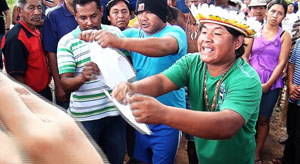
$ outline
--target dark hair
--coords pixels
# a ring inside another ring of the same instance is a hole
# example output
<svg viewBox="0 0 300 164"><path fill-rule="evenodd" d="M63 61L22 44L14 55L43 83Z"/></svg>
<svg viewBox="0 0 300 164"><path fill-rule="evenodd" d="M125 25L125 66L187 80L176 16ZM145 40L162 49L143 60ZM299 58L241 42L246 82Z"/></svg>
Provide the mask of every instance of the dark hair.
<svg viewBox="0 0 300 164"><path fill-rule="evenodd" d="M111 0L106 4L107 12L108 17L110 15L110 11L113 6L114 6L119 2L124 2L128 8L129 9L129 13L130 15L133 10L133 7L131 5L128 0Z"/></svg>
<svg viewBox="0 0 300 164"><path fill-rule="evenodd" d="M287 6L288 6L286 2L284 1L286 0L273 0L269 2L267 6L268 11L273 5L279 4L277 5L282 5L284 9L284 15L286 15L287 11Z"/></svg>
<svg viewBox="0 0 300 164"><path fill-rule="evenodd" d="M90 2L96 2L97 8L100 9L101 7L102 0L72 0L72 4L74 12L76 13L77 12L76 9L76 5L80 5L81 6L86 4Z"/></svg>
<svg viewBox="0 0 300 164"><path fill-rule="evenodd" d="M246 44L244 43L244 39L243 42L241 46L237 49L235 50L236 58L237 58L241 57L244 53L245 52L245 48ZM229 33L233 35L234 39L237 39L240 35L244 35L243 36L245 35L240 32L236 30L235 30L232 28L225 26L224 26L227 30Z"/></svg>

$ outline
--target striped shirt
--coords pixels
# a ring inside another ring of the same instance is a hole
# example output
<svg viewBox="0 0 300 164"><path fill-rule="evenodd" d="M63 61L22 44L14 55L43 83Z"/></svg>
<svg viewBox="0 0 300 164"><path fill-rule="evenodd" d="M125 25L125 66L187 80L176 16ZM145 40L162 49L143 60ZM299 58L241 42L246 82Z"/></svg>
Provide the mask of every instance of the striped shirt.
<svg viewBox="0 0 300 164"><path fill-rule="evenodd" d="M296 43L293 51L291 56L289 60L289 63L291 63L295 65L295 67L293 75L293 84L297 85L295 86L300 86L300 40L298 39ZM293 103L297 103L298 106L300 106L300 101L295 102L289 98L289 102Z"/></svg>
<svg viewBox="0 0 300 164"><path fill-rule="evenodd" d="M78 121L89 121L99 119L110 116L115 116L119 115L119 113L113 104L104 93L102 89L108 90L110 93L112 89L105 85L103 81L98 79L96 80L88 81L83 84L78 90L71 93L70 102L68 113ZM74 77L80 74L85 64L90 61L90 51L88 43L83 41L78 38L79 33L81 32L79 26L77 28L69 33L62 37L58 44L57 55L57 59L59 74L70 73L74 73ZM101 25L102 29L107 30L115 34L120 37L122 37L122 33L118 28L111 26Z"/></svg>

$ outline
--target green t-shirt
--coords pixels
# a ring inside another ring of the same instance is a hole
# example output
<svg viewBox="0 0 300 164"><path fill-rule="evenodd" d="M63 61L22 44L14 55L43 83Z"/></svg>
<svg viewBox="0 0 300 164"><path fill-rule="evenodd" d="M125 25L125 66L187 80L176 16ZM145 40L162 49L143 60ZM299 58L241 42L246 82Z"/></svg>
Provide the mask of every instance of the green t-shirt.
<svg viewBox="0 0 300 164"><path fill-rule="evenodd" d="M239 131L229 140L211 140L195 137L195 141L198 158L201 164L253 164L254 160L254 154L256 145L254 136L256 132L255 127L258 116L259 107L262 91L260 80L256 72L252 69L250 65L242 59L238 58L232 67L224 77L218 92L217 101L215 111L216 112L226 109L232 110L240 114L244 118L245 123ZM207 111L203 95L203 84L205 68L206 64L202 62L198 53L195 53L184 56L168 69L163 72L174 84L180 88L184 86L188 86L188 98L192 110L203 111ZM217 81L223 76L212 77L207 70L207 89L209 100L209 104L211 105Z"/></svg>

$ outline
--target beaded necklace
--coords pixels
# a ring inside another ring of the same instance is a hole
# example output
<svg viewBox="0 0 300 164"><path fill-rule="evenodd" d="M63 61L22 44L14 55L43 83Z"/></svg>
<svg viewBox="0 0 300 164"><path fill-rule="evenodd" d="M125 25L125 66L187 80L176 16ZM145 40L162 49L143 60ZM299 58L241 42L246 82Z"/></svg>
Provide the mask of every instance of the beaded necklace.
<svg viewBox="0 0 300 164"><path fill-rule="evenodd" d="M222 76L218 81L216 85L215 91L214 92L213 101L211 107L211 109L210 109L208 100L207 85L206 80L207 68L207 64L206 64L204 76L204 92L203 90L204 94L205 104L207 109L212 112L215 110L216 104L216 100L218 91L220 87L220 85L223 79L234 63L233 61L231 64Z"/></svg>

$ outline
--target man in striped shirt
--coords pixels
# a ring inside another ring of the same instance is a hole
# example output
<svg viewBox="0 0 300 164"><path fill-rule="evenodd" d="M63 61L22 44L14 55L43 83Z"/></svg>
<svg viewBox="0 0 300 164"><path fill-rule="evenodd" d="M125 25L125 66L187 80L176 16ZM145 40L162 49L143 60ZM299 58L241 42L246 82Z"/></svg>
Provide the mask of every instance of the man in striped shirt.
<svg viewBox="0 0 300 164"><path fill-rule="evenodd" d="M103 9L101 6L101 0L73 0L73 7L76 20L79 26L74 30L64 36L58 43L57 56L57 60L61 83L63 87L67 92L71 92L70 103L68 111L70 115L74 117L77 121L81 121L83 125L95 141L103 150L111 164L119 164L123 162L125 151L125 122L121 117L113 104L106 96L103 92L103 89L112 90L101 81L94 78L100 71L95 63L90 62L90 51L88 43L83 41L78 38L79 33L82 31L95 29L96 30L102 29L110 31L116 34L121 32L118 28L101 24L101 20Z"/></svg>

